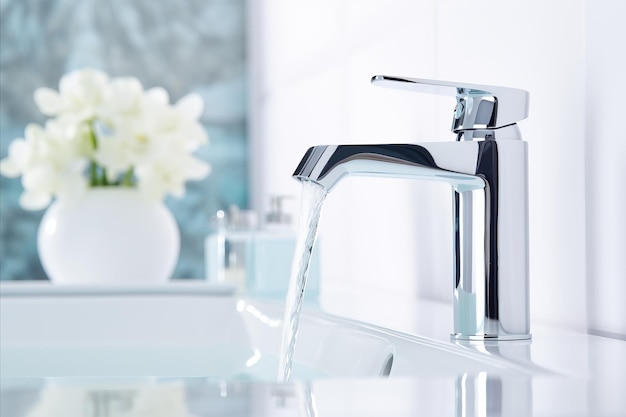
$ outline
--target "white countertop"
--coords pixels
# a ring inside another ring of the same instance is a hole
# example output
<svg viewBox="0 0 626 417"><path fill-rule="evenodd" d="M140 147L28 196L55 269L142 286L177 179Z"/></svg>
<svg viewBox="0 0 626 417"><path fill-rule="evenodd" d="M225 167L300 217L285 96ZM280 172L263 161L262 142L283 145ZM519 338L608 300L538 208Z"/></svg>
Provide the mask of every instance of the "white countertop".
<svg viewBox="0 0 626 417"><path fill-rule="evenodd" d="M469 349L485 350L485 354L497 354L528 368L540 370L521 377L481 375L460 375L455 378L400 377L365 379L296 381L283 385L265 382L211 381L199 378L140 381L77 381L61 384L63 395L74 396L81 390L91 396L106 395L119 399L133 390L162 399L169 396L184 398L187 414L167 416L182 417L223 415L240 416L462 416L485 415L522 416L626 416L626 342L618 340L543 326L532 323L532 343L510 343L487 346L463 346ZM320 304L324 312L411 334L417 334L445 343L452 343L449 336L452 325L451 305L423 300L401 300L381 294L323 294ZM11 417L36 417L40 415L28 411L34 402L59 389L59 385L47 380L23 380L21 389L13 380L10 389L0 388L0 415ZM229 293L228 289L207 287L205 282L176 283L167 288L129 289L134 294L151 294L171 291L178 294L222 296ZM23 296L34 289L1 283L0 290L3 296ZM91 289L54 288L48 294L58 293L82 296L92 291ZM44 285L35 283L35 291L41 296ZM153 411L145 416L160 417L160 413ZM304 309L318 310L314 305ZM125 289L116 288L117 295ZM107 417L118 414L98 414Z"/></svg>
<svg viewBox="0 0 626 417"><path fill-rule="evenodd" d="M469 349L496 352L510 360L531 368L546 370L547 373L539 372L530 379L530 389L518 399L532 402L531 410L521 407L515 415L554 416L626 416L626 341L557 328L537 323L531 323L532 339L530 343L495 343L491 348L482 344L468 345ZM420 299L404 299L379 293L347 294L351 291L336 291L321 298L321 307L326 312L411 334L417 334L446 343L458 343L450 339L453 321L452 304Z"/></svg>

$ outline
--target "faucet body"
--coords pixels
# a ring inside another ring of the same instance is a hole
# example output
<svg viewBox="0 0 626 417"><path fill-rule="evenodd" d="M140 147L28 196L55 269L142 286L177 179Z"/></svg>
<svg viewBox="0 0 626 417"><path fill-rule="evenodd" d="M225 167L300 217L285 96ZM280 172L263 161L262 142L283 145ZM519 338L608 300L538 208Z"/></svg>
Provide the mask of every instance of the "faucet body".
<svg viewBox="0 0 626 417"><path fill-rule="evenodd" d="M458 129L456 141L403 144L314 146L307 151L293 175L298 180L315 182L330 191L343 178L348 175L375 176L441 181L450 184L453 190L453 237L454 247L453 272L454 338L469 340L510 340L529 339L528 223L527 144L519 138L519 132L515 124L508 124L500 128Z"/></svg>

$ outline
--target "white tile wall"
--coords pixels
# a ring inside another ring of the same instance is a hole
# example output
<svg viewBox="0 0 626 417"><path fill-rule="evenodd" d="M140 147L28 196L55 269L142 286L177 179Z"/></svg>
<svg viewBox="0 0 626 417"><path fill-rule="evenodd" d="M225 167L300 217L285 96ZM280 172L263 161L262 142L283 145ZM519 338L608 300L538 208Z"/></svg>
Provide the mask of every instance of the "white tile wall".
<svg viewBox="0 0 626 417"><path fill-rule="evenodd" d="M252 84L253 146L258 148L263 160L254 162L254 204L260 209L267 194L284 193L299 194L299 185L289 177L307 148L318 144L410 142L454 139L449 129L454 99L376 88L368 83L373 74L390 74L517 87L531 91L530 119L519 123L530 149L531 318L581 330L586 327L585 147L586 105L585 44L589 21L585 14L585 0L499 2L483 0L471 2L451 1L301 1L293 5L277 0L271 0L257 6L251 17L256 58L252 60L256 82ZM404 181L353 178L345 180L328 197L321 225L322 291L358 286L383 292L450 300L451 258L450 190L440 184L415 183ZM600 40L618 45L606 32ZM587 1L587 8L603 8ZM591 210L604 211L601 204Z"/></svg>
<svg viewBox="0 0 626 417"><path fill-rule="evenodd" d="M587 92L586 96L587 118L586 134L587 192L587 231L589 328L626 337L626 199L624 191L624 180L626 176L626 139L622 120L626 120L621 86L626 75L626 49L623 44L626 37L626 27L623 20L626 16L626 2L615 0L589 1L587 5L586 23L586 80Z"/></svg>

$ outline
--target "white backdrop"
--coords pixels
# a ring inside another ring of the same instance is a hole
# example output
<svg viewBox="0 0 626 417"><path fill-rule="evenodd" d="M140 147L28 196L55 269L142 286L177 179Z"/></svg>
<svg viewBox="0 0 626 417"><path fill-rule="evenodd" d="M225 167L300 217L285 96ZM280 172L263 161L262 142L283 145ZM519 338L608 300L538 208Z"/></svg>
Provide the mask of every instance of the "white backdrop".
<svg viewBox="0 0 626 417"><path fill-rule="evenodd" d="M251 142L253 206L262 211L269 194L299 194L300 188L290 176L308 146L322 144L414 142L455 139L449 130L454 99L378 88L368 84L372 75L384 74L516 87L530 91L530 118L519 123L524 140L529 142L530 190L531 319L582 330L588 328L626 336L626 308L622 302L626 289L626 270L621 260L626 254L626 222L621 214L624 200L618 181L623 178L626 155L620 131L623 107L616 93L626 62L623 44L626 35L620 20L626 14L624 3L619 0L498 1L439 1L325 0L290 2L273 0L250 3ZM451 300L451 192L446 185L394 180L351 178L338 185L327 199L320 229L322 292L363 288L392 295Z"/></svg>

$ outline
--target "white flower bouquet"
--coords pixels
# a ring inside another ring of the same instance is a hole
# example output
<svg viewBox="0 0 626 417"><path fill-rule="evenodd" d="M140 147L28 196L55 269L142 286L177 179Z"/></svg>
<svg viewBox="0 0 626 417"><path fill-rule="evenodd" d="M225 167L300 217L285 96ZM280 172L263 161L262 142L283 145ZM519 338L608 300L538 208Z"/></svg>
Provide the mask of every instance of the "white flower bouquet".
<svg viewBox="0 0 626 417"><path fill-rule="evenodd" d="M159 201L169 194L179 198L185 194L185 181L203 179L210 173L209 165L192 154L200 147L208 143L208 135L198 120L203 111L203 100L195 93L183 97L175 105L170 105L168 93L160 87L145 90L137 78L128 77L110 78L102 72L91 69L82 69L64 75L60 81L59 92L49 88L38 88L33 97L43 115L52 116L44 125L28 124L23 138L18 138L11 142L7 157L0 161L0 173L8 177L21 177L24 191L20 197L20 204L24 209L35 210L46 208L53 199L78 199L88 187L134 187Z"/></svg>

